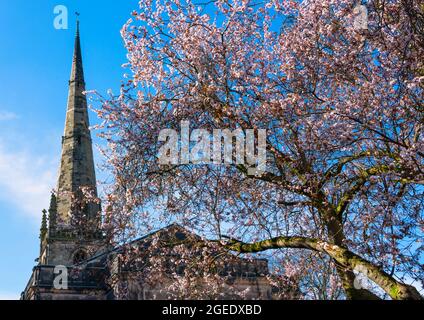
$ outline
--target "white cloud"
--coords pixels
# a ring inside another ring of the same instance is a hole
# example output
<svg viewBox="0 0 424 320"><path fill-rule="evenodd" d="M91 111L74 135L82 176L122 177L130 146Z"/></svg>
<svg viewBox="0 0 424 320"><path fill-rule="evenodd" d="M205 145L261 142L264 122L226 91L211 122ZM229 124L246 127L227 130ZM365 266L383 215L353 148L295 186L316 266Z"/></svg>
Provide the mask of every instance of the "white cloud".
<svg viewBox="0 0 424 320"><path fill-rule="evenodd" d="M0 290L0 300L18 300L20 299L20 295L15 293L9 292L1 292Z"/></svg>
<svg viewBox="0 0 424 320"><path fill-rule="evenodd" d="M50 196L50 192L55 185L55 180L57 164L49 158L31 154L25 151L17 152L9 152L4 146L0 144L0 197L1 201L10 203L15 206L38 223L41 216L41 210L48 207Z"/></svg>
<svg viewBox="0 0 424 320"><path fill-rule="evenodd" d="M0 109L0 121L7 121L17 119L18 117L15 113L7 111L1 111Z"/></svg>

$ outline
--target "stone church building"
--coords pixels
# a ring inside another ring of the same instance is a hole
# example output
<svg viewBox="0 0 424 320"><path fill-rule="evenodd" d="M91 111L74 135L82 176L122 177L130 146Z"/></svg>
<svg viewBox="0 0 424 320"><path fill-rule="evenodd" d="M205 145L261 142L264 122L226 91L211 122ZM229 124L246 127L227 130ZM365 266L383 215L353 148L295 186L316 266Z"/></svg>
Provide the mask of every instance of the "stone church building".
<svg viewBox="0 0 424 320"><path fill-rule="evenodd" d="M56 194L52 194L48 212L44 210L40 236L40 253L37 264L33 269L28 283L21 296L22 300L52 300L75 299L81 300L130 299L164 299L168 297L166 290L169 283L162 281L159 288L145 284L141 278L131 277L135 270L140 271L140 266L126 262L122 258L122 247L111 247L107 245L101 227L100 204L91 203L81 207L75 206L75 195L79 194L81 187L88 187L96 194L96 179L86 97L83 93L85 89L85 84L81 51L79 28L77 23L75 43L69 87L64 135L62 139L62 152ZM271 299L275 293L269 282L268 263L265 259L247 260L226 253L225 257L228 261L224 271L231 273L231 281L225 285L249 290L245 298L264 299ZM153 238L165 239L196 239L196 235L178 225L174 224L131 242L131 247L137 247L141 253L148 248ZM91 227L79 228L72 222L76 219L83 214L85 223ZM62 282L56 285L57 276L66 276L66 287ZM123 282L125 285L125 295L121 294ZM228 294L221 298L232 298ZM167 279L166 273L162 276Z"/></svg>

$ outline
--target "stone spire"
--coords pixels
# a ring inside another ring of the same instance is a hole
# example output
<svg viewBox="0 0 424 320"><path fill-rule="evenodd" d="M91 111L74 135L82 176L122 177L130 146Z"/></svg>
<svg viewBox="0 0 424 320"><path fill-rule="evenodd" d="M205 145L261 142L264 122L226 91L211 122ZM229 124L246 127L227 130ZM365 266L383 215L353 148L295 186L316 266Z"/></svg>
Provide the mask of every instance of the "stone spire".
<svg viewBox="0 0 424 320"><path fill-rule="evenodd" d="M80 41L79 22L80 21L77 21L76 32L74 48L73 61L71 73L70 82L75 81L77 81L84 85L85 85L84 80L84 76L82 58Z"/></svg>
<svg viewBox="0 0 424 320"><path fill-rule="evenodd" d="M69 83L69 87L64 135L62 138L62 151L59 175L58 179L56 203L57 207L57 214L55 224L58 229L72 229L72 221L75 216L80 216L81 212L76 212L74 197L80 195L80 187L87 187L94 191L97 196L95 170L94 166L91 135L89 129L89 121L86 96L82 93L85 91L85 85L80 40L79 23L77 20L77 26L71 73ZM99 211L100 207L97 203L84 206L84 216L89 218L91 222L99 223Z"/></svg>

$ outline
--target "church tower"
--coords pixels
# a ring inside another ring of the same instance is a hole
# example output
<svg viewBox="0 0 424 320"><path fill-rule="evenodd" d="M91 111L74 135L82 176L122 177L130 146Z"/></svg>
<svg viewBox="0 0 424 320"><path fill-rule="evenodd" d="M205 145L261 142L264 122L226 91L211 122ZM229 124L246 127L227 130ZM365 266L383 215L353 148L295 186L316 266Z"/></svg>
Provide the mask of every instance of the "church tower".
<svg viewBox="0 0 424 320"><path fill-rule="evenodd" d="M69 83L67 106L64 134L62 138L62 152L56 194L52 194L48 214L48 227L46 223L46 212L43 213L43 223L41 229L40 264L47 265L63 265L68 266L76 264L88 258L97 252L100 248L102 237L100 226L101 221L100 204L91 198L97 198L96 180L88 113L86 96L84 95L85 85L80 39L79 24L77 20L77 26L71 72ZM93 197L87 197L88 193Z"/></svg>

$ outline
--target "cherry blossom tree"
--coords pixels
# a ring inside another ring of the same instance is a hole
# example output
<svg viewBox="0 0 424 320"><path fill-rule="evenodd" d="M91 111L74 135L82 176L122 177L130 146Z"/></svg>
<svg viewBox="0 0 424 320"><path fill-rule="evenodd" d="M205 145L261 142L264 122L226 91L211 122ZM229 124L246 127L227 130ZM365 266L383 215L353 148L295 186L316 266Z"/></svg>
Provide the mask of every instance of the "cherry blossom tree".
<svg viewBox="0 0 424 320"><path fill-rule="evenodd" d="M423 6L416 0L370 0L366 2L366 20L358 24L357 3L346 0L295 1L291 0L254 1L250 0L176 0L160 1L143 0L121 32L128 52L128 74L119 94L102 97L98 114L104 120L102 134L109 144L105 151L114 179L106 198L105 225L116 241L124 242L140 234L175 221L205 237L216 240L219 246L233 253L248 256L267 255L274 273L298 279L304 298L322 298L375 299L381 297L396 299L422 299L420 293L405 281L424 279L422 238L424 233L423 204L424 163L423 116L424 51ZM260 175L251 175L246 164L158 164L157 153L163 142L157 141L161 129L179 129L181 121L190 121L192 128L215 129L267 129L267 171ZM370 280L373 286L358 286L358 272Z"/></svg>

